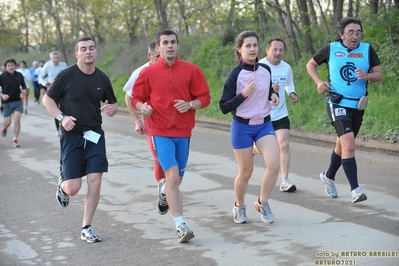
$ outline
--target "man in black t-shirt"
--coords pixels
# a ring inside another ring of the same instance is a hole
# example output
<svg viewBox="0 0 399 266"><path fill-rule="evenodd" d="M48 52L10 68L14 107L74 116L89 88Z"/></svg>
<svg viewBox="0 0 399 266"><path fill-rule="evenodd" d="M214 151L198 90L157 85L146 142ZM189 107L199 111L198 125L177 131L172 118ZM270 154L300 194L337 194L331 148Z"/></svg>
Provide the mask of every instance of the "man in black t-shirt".
<svg viewBox="0 0 399 266"><path fill-rule="evenodd" d="M14 126L13 147L19 147L18 138L20 130L21 125L20 124L21 115L23 111L21 96L23 97L26 93L26 86L23 75L15 70L16 66L16 60L12 58L5 60L4 65L6 71L0 75L0 86L2 87L2 91L0 94L2 100L3 108L3 116L4 116L2 132L2 136L6 137L8 128L11 124L13 118L14 122Z"/></svg>
<svg viewBox="0 0 399 266"><path fill-rule="evenodd" d="M94 42L91 38L85 37L78 40L75 46L75 55L78 63L58 73L51 86L43 97L42 102L50 114L61 123L61 133L60 138L61 150L60 177L56 197L61 206L66 207L69 203L69 196L77 195L82 185L82 177L87 175L88 192L85 199L81 238L89 243L100 242L101 238L95 233L91 226L92 219L96 210L100 197L101 182L103 173L108 171L108 163L106 155L104 132L101 127L102 121L101 110L111 117L114 116L118 109L112 85L107 75L94 66L98 53ZM105 103L102 107L100 102Z"/></svg>

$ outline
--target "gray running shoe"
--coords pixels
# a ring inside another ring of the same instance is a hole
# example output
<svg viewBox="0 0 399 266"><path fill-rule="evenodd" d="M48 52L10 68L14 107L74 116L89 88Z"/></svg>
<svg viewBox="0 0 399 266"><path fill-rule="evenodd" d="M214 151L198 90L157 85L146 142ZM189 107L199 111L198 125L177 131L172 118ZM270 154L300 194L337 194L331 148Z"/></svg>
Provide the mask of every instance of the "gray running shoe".
<svg viewBox="0 0 399 266"><path fill-rule="evenodd" d="M63 182L61 175L59 178L58 187L56 193L56 198L59 203L62 207L67 207L69 203L69 195L64 192L61 187L61 183Z"/></svg>
<svg viewBox="0 0 399 266"><path fill-rule="evenodd" d="M240 224L247 223L246 210L246 206L244 206L236 207L234 203L233 211L232 209L234 220L235 223Z"/></svg>
<svg viewBox="0 0 399 266"><path fill-rule="evenodd" d="M185 243L194 238L195 236L192 230L191 231L185 223L179 225L177 230L176 233L177 234L179 243Z"/></svg>
<svg viewBox="0 0 399 266"><path fill-rule="evenodd" d="M157 207L158 211L159 214L164 215L168 212L169 208L166 197L161 191L162 186L165 184L165 178L164 178L160 180L158 184L158 198L156 202Z"/></svg>
<svg viewBox="0 0 399 266"><path fill-rule="evenodd" d="M292 183L291 182L291 178L283 178L281 183L280 186L279 191L282 192L292 192L296 191L296 186Z"/></svg>
<svg viewBox="0 0 399 266"><path fill-rule="evenodd" d="M270 224L272 224L274 221L275 220L274 215L271 210L269 205L268 202L262 204L258 202L260 201L258 199L254 204L255 209L259 212L261 213L261 218L263 222Z"/></svg>
<svg viewBox="0 0 399 266"><path fill-rule="evenodd" d="M352 198L352 202L355 203L367 200L367 197L365 193L362 188L359 187L355 188L355 189L351 191Z"/></svg>
<svg viewBox="0 0 399 266"><path fill-rule="evenodd" d="M81 240L85 240L89 243L93 243L100 242L103 240L97 235L96 234L91 226L87 227L89 228L83 229L82 228L81 235Z"/></svg>
<svg viewBox="0 0 399 266"><path fill-rule="evenodd" d="M335 181L331 179L326 176L326 171L324 171L320 174L320 178L323 183L325 186L325 192L328 196L332 198L336 198L338 197L337 192L335 185Z"/></svg>

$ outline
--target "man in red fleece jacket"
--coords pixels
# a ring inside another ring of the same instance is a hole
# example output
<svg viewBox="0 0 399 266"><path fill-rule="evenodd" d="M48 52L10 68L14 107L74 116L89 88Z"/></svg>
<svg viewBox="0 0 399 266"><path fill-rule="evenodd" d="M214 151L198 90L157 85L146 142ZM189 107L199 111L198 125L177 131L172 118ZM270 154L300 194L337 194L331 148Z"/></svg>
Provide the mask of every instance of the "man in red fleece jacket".
<svg viewBox="0 0 399 266"><path fill-rule="evenodd" d="M147 118L149 133L152 137L153 145L159 161L165 173L166 180L165 187L158 186L159 197L166 193L166 200L175 223L179 242L184 243L195 237L193 231L189 229L183 218L182 197L179 188L183 178L187 164L191 134L195 124L195 109L205 108L210 102L210 91L204 75L200 68L194 64L180 60L177 56L179 45L177 33L169 28L159 32L156 37L156 48L160 54L159 61L143 69L134 86L134 91L132 99L132 105Z"/></svg>

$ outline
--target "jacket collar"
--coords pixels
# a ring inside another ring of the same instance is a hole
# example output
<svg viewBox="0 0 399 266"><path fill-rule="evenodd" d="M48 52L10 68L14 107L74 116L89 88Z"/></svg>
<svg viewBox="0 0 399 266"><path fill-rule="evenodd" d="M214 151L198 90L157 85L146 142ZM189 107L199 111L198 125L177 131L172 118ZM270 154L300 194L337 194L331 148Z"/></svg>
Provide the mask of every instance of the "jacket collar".
<svg viewBox="0 0 399 266"><path fill-rule="evenodd" d="M259 60L258 57L256 58L255 63L251 63L244 61L242 57L240 57L239 66L243 68L244 69L252 71L258 70L257 69L259 65L258 64Z"/></svg>

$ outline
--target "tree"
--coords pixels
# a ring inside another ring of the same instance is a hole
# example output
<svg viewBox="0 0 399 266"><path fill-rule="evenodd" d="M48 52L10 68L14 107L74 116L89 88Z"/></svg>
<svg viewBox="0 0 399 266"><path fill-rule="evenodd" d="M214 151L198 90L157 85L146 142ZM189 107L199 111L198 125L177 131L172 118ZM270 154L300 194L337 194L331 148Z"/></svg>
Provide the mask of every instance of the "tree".
<svg viewBox="0 0 399 266"><path fill-rule="evenodd" d="M378 14L378 12L379 0L370 0L370 4L371 8L373 14Z"/></svg>
<svg viewBox="0 0 399 266"><path fill-rule="evenodd" d="M164 7L168 4L163 5L162 0L154 0L157 11L158 18L161 22L161 29L165 29L170 27L169 26L166 11L166 7Z"/></svg>
<svg viewBox="0 0 399 266"><path fill-rule="evenodd" d="M334 13L333 22L335 26L342 18L343 16L343 0L333 0L333 15Z"/></svg>
<svg viewBox="0 0 399 266"><path fill-rule="evenodd" d="M302 25L305 48L305 51L309 53L314 54L314 49L312 40L311 35L311 28L308 13L307 5L307 1L305 0L297 0L297 3L300 14L301 23Z"/></svg>

